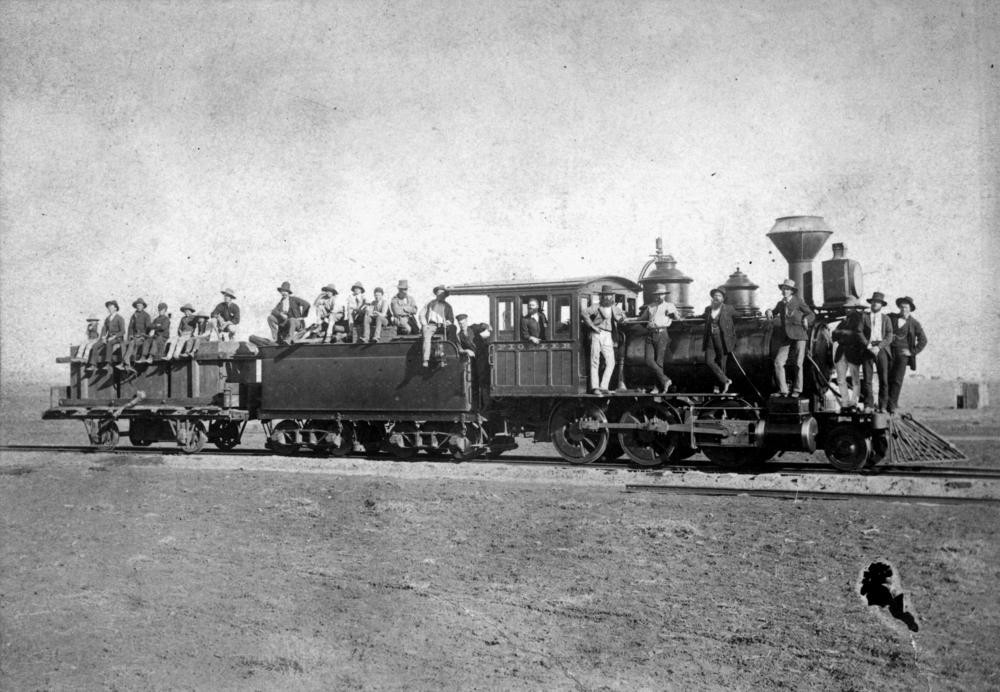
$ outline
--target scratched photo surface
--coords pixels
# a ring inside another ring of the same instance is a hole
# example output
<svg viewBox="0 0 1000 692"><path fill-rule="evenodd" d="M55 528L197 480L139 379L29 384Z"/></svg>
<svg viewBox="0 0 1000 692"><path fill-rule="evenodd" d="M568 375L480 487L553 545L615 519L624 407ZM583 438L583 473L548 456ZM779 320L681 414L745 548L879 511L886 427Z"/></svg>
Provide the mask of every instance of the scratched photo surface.
<svg viewBox="0 0 1000 692"><path fill-rule="evenodd" d="M696 315L709 303L708 292L739 269L758 285L757 305L773 306L789 265L766 236L779 216L820 215L835 233L816 257L814 272L839 241L864 271L863 292L912 297L930 342L904 392L926 421L961 447L971 468L993 472L1000 432L996 405L973 411L949 410L952 383L1000 381L1000 304L995 298L1000 247L1000 5L990 1L778 2L32 2L0 2L0 477L0 688L21 689L339 689L994 688L999 684L998 507L624 495L628 472L529 464L556 456L551 447L520 440L523 469L342 460L307 469L276 457L184 461L165 452L38 454L17 445L86 445L79 422L40 421L52 385L67 385L66 355L107 301L167 303L176 325L183 303L209 311L231 287L243 312L240 338L263 336L282 281L311 303L324 284L392 288L403 278L422 305L435 285L613 275L635 279L660 239L687 277ZM457 296L451 303L475 322L488 320L485 302ZM263 433L254 422L245 446L263 449Z"/></svg>

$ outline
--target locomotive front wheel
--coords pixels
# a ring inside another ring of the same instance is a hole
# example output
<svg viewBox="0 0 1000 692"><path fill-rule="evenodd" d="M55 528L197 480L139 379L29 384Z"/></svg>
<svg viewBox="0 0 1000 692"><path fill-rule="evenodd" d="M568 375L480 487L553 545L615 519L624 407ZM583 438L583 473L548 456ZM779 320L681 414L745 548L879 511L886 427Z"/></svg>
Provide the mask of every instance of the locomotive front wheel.
<svg viewBox="0 0 1000 692"><path fill-rule="evenodd" d="M677 446L677 434L660 432L641 428L622 430L618 435L618 440L630 460L635 464L642 467L653 467L661 465L669 460ZM659 422L665 422L669 424L675 424L680 421L675 412L666 406L650 403L642 403L623 414L620 423L644 425Z"/></svg>
<svg viewBox="0 0 1000 692"><path fill-rule="evenodd" d="M97 430L90 437L92 443L98 451L106 452L114 449L117 445L119 441L119 430L117 424L112 421L106 421L97 424Z"/></svg>
<svg viewBox="0 0 1000 692"><path fill-rule="evenodd" d="M605 453L610 436L607 428L600 428L596 430L586 429L580 426L584 420L600 423L607 423L607 417L603 408L589 403L568 401L557 406L550 419L550 433L553 444L563 459L573 464L586 464L594 462Z"/></svg>
<svg viewBox="0 0 1000 692"><path fill-rule="evenodd" d="M182 421L178 424L177 441L183 452L187 454L192 454L200 452L204 447L209 439L202 421Z"/></svg>
<svg viewBox="0 0 1000 692"><path fill-rule="evenodd" d="M868 461L872 450L871 442L862 429L856 426L848 424L842 424L834 427L827 433L824 448L825 453L830 463L836 468L843 471L855 471L863 468Z"/></svg>
<svg viewBox="0 0 1000 692"><path fill-rule="evenodd" d="M240 426L234 421L213 420L210 426L208 435L217 448L224 451L230 450L236 447L240 442Z"/></svg>
<svg viewBox="0 0 1000 692"><path fill-rule="evenodd" d="M273 432L268 439L267 443L267 447L278 454L289 455L296 453L300 446L294 441L298 438L295 433L300 429L299 423L294 420L283 420L274 426Z"/></svg>

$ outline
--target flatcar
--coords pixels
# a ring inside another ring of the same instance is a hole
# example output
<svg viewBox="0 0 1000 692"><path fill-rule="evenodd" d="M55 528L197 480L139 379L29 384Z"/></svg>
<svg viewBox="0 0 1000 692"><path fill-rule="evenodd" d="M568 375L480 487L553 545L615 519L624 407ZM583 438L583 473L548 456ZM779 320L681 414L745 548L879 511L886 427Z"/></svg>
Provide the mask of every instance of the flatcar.
<svg viewBox="0 0 1000 692"><path fill-rule="evenodd" d="M840 408L832 384L831 329L862 296L860 267L836 246L834 258L823 263L823 305L814 305L819 319L810 327L805 360L805 389L800 397L773 397L774 325L755 307L754 286L739 270L728 279L729 301L737 307L737 343L727 373L734 386L724 394L714 391L702 348L703 322L688 305L690 279L677 270L675 258L664 254L658 240L657 250L636 281L620 276L599 275L558 281L476 283L448 287L451 295L486 297L492 336L472 359L448 337L436 337L431 367L423 367L421 338L396 335L390 326L379 343L355 342L348 331L336 344L210 342L191 359L137 365L135 373L124 373L104 365L91 372L69 357L71 386L54 388L46 419L82 419L92 443L103 450L118 444L120 423L127 422L132 445L174 440L186 453L198 452L208 443L227 450L239 444L248 421L258 420L267 435L267 446L279 454L306 450L333 455L387 452L404 459L422 453L459 459L498 455L517 446L517 437L551 443L564 460L577 465L625 455L637 466L653 467L684 459L700 451L714 464L733 469L762 463L779 453L823 451L835 468L854 471L879 462L889 450L889 415ZM645 362L646 328L638 322L621 329L611 393L588 393L589 345L580 315L607 286L627 315L634 317L656 288L667 284L683 317L669 327L671 355L664 369L674 384L668 392L658 392ZM804 288L803 297L812 305L812 260L831 232L818 216L779 218L769 236L789 260L789 274ZM549 318L538 344L521 339L517 324L533 298Z"/></svg>

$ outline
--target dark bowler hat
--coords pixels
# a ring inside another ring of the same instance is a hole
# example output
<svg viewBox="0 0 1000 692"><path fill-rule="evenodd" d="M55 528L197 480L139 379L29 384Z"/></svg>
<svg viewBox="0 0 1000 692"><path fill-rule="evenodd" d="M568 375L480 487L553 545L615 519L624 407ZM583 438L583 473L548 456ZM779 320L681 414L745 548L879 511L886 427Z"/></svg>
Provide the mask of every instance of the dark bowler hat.
<svg viewBox="0 0 1000 692"><path fill-rule="evenodd" d="M157 307L158 310L166 310L168 309L168 305L164 302L160 302Z"/></svg>
<svg viewBox="0 0 1000 692"><path fill-rule="evenodd" d="M228 296L234 299L235 300L236 299L236 295L235 294L231 288L224 288L221 292L224 296Z"/></svg>
<svg viewBox="0 0 1000 692"><path fill-rule="evenodd" d="M799 292L793 279L786 279L779 285L779 289L788 288L794 292Z"/></svg>
<svg viewBox="0 0 1000 692"><path fill-rule="evenodd" d="M132 308L137 308L141 304L144 308L148 306L144 299L140 297L135 300L132 304Z"/></svg>
<svg viewBox="0 0 1000 692"><path fill-rule="evenodd" d="M904 296L896 299L896 303L897 307L901 307L902 303L908 303L911 311L915 311L916 309L913 299L908 296Z"/></svg>
<svg viewBox="0 0 1000 692"><path fill-rule="evenodd" d="M406 280L399 280L398 282L397 289L406 290L408 290L408 281Z"/></svg>
<svg viewBox="0 0 1000 692"><path fill-rule="evenodd" d="M883 305L887 304L884 294L881 292L875 291L870 299L866 299L869 304L877 302L881 303Z"/></svg>
<svg viewBox="0 0 1000 692"><path fill-rule="evenodd" d="M105 306L108 307L113 305L114 306L116 310L120 309L118 304L116 300L110 300L105 302Z"/></svg>
<svg viewBox="0 0 1000 692"><path fill-rule="evenodd" d="M187 304L182 305L180 309L182 312L186 312L195 313L195 308L189 303L185 303Z"/></svg>
<svg viewBox="0 0 1000 692"><path fill-rule="evenodd" d="M332 282L322 287L321 291L335 294L339 295L339 293Z"/></svg>
<svg viewBox="0 0 1000 692"><path fill-rule="evenodd" d="M286 292L292 294L293 292L290 287L290 283L288 281L284 281L278 289L277 287L277 291L282 292Z"/></svg>
<svg viewBox="0 0 1000 692"><path fill-rule="evenodd" d="M716 293L720 293L724 301L727 296L726 288L720 286L710 289L710 299Z"/></svg>
<svg viewBox="0 0 1000 692"><path fill-rule="evenodd" d="M614 295L615 291L614 287L610 285L602 285L600 291L601 295Z"/></svg>
<svg viewBox="0 0 1000 692"><path fill-rule="evenodd" d="M438 285L433 288L433 292L436 296L439 292L443 292L446 296L450 294L444 285Z"/></svg>
<svg viewBox="0 0 1000 692"><path fill-rule="evenodd" d="M460 321L469 318L467 314L461 313L463 314L458 314L456 317L456 321Z"/></svg>

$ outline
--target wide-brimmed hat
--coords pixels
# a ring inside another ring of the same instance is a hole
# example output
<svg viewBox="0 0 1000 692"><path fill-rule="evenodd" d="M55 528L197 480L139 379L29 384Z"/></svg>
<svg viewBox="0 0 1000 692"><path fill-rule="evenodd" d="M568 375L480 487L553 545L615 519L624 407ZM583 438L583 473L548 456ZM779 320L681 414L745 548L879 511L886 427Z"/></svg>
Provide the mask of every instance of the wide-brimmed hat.
<svg viewBox="0 0 1000 692"><path fill-rule="evenodd" d="M445 296L449 295L449 293L447 289L444 285L438 285L433 288L433 292L436 296L440 290L442 292L446 295Z"/></svg>
<svg viewBox="0 0 1000 692"><path fill-rule="evenodd" d="M100 321L100 318L92 314L87 319L86 317L86 321L90 322L92 321L96 322Z"/></svg>
<svg viewBox="0 0 1000 692"><path fill-rule="evenodd" d="M610 285L602 285L600 291L600 295L613 295L615 291L614 287Z"/></svg>
<svg viewBox="0 0 1000 692"><path fill-rule="evenodd" d="M221 292L224 296L228 296L234 299L236 299L236 295L235 294L231 288L224 288Z"/></svg>
<svg viewBox="0 0 1000 692"><path fill-rule="evenodd" d="M280 292L287 292L291 295L293 292L290 287L290 283L288 281L284 281L276 290Z"/></svg>
<svg viewBox="0 0 1000 692"><path fill-rule="evenodd" d="M786 278L783 282L778 285L779 289L788 288L793 291L797 293L798 290L795 283L793 279Z"/></svg>
<svg viewBox="0 0 1000 692"><path fill-rule="evenodd" d="M360 281L358 281L353 284L352 284L351 288L352 292L355 288L360 288L363 293L365 291L364 287Z"/></svg>
<svg viewBox="0 0 1000 692"><path fill-rule="evenodd" d="M149 306L148 305L144 299L140 297L133 301L132 306L133 308L137 308L140 303L144 308Z"/></svg>
<svg viewBox="0 0 1000 692"><path fill-rule="evenodd" d="M109 300L105 302L105 307L108 307L113 305L116 309L116 310L120 309L118 304L116 300Z"/></svg>
<svg viewBox="0 0 1000 692"><path fill-rule="evenodd" d="M725 288L721 286L718 286L711 289L709 293L710 298L716 293L721 293L724 301L727 296L727 292Z"/></svg>
<svg viewBox="0 0 1000 692"><path fill-rule="evenodd" d="M908 296L902 296L904 297L897 298L895 302L897 307L901 307L902 304L905 303L909 304L911 312L916 310L916 308L913 299Z"/></svg>
<svg viewBox="0 0 1000 692"><path fill-rule="evenodd" d="M406 280L399 280L397 285L397 289L408 290L408 281Z"/></svg>
<svg viewBox="0 0 1000 692"><path fill-rule="evenodd" d="M867 299L867 302L870 304L877 302L881 303L883 305L887 304L884 294L882 292L874 291L871 298Z"/></svg>
<svg viewBox="0 0 1000 692"><path fill-rule="evenodd" d="M321 291L340 295L333 283L329 283L322 287Z"/></svg>
<svg viewBox="0 0 1000 692"><path fill-rule="evenodd" d="M468 319L468 315L464 313L463 313L456 315L456 321L460 321L464 319Z"/></svg>
<svg viewBox="0 0 1000 692"><path fill-rule="evenodd" d="M158 310L166 310L168 309L168 305L164 302L160 302L157 307Z"/></svg>
<svg viewBox="0 0 1000 692"><path fill-rule="evenodd" d="M198 312L193 316L197 319L209 319L209 315L206 314L201 312Z"/></svg>
<svg viewBox="0 0 1000 692"><path fill-rule="evenodd" d="M656 284L656 285L652 292L652 295L670 295L671 291L669 287L665 284Z"/></svg>
<svg viewBox="0 0 1000 692"><path fill-rule="evenodd" d="M180 307L181 312L189 311L193 313L196 312L195 308L189 303L185 304Z"/></svg>

